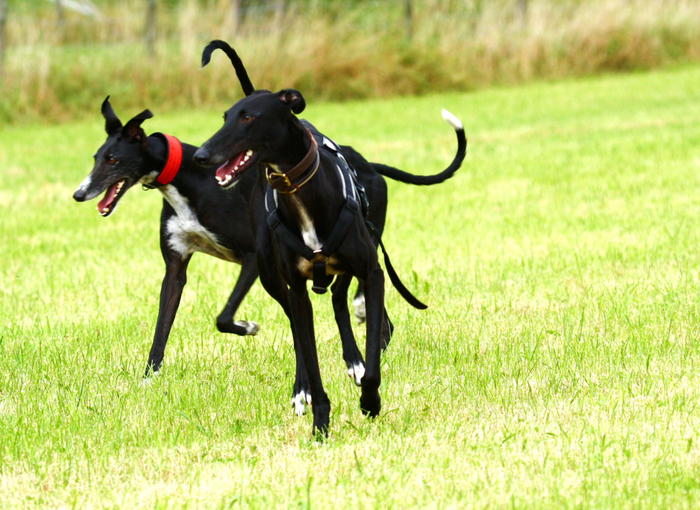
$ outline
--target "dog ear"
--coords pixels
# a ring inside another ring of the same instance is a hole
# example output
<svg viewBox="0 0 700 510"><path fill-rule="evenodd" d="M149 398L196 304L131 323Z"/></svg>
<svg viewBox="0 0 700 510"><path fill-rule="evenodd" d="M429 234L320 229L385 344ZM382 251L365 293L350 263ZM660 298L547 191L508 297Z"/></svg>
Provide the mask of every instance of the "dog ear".
<svg viewBox="0 0 700 510"><path fill-rule="evenodd" d="M122 130L123 135L129 138L135 139L142 142L146 139L146 135L144 131L141 127L141 123L146 120L153 117L152 111L146 109L128 121Z"/></svg>
<svg viewBox="0 0 700 510"><path fill-rule="evenodd" d="M108 135L112 135L118 132L122 128L122 124L119 118L115 114L109 101L110 96L107 96L103 102L101 106L101 112L105 120L105 129Z"/></svg>
<svg viewBox="0 0 700 510"><path fill-rule="evenodd" d="M302 95L298 90L292 89L284 89L278 93L279 100L284 103L291 109L293 113L298 114L302 112L305 108L305 101Z"/></svg>

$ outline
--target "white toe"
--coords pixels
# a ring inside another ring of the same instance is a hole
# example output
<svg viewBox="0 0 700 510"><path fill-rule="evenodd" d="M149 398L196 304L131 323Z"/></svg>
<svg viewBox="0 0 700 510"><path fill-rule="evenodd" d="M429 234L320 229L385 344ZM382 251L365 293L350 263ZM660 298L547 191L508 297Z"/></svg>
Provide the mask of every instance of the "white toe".
<svg viewBox="0 0 700 510"><path fill-rule="evenodd" d="M364 364L360 363L355 363L352 367L348 368L348 376L353 379L356 385L359 386L361 385L361 381L365 373L365 368Z"/></svg>
<svg viewBox="0 0 700 510"><path fill-rule="evenodd" d="M306 404L311 404L311 396L303 390L293 396L292 401L292 406L296 415L299 416L303 416L306 411Z"/></svg>
<svg viewBox="0 0 700 510"><path fill-rule="evenodd" d="M245 335L255 335L260 329L258 324L254 322L250 321L235 321L234 324L238 326L243 327L246 331Z"/></svg>

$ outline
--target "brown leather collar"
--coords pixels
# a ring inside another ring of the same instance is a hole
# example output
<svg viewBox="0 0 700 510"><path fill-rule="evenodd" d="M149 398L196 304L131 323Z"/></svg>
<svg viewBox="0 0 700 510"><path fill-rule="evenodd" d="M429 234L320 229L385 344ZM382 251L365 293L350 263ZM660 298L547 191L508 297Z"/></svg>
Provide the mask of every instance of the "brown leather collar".
<svg viewBox="0 0 700 510"><path fill-rule="evenodd" d="M316 173L319 167L320 161L317 142L309 130L306 131L310 140L309 150L299 163L287 172L280 172L272 170L270 167L266 167L266 178L271 187L281 193L286 194L293 194L309 181Z"/></svg>

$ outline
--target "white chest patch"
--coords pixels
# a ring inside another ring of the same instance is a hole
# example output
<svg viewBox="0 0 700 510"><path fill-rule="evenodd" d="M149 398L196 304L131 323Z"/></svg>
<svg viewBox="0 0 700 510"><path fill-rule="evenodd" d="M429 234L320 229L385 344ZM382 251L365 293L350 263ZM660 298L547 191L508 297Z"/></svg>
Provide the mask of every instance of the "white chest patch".
<svg viewBox="0 0 700 510"><path fill-rule="evenodd" d="M166 233L169 247L185 258L195 252L202 252L230 262L240 262L231 250L221 245L215 235L204 227L199 221L195 213L190 207L187 199L178 192L176 188L171 185L167 185L160 189L165 199L174 210L176 214L168 219L166 226Z"/></svg>
<svg viewBox="0 0 700 510"><path fill-rule="evenodd" d="M313 224L313 222L304 206L298 198L294 196L290 196L291 200L299 215L299 226L304 244L313 250L318 250L322 248ZM312 264L303 257L299 257L298 260L297 266L300 272L310 278L311 272Z"/></svg>
<svg viewBox="0 0 700 510"><path fill-rule="evenodd" d="M318 238L313 222L304 206L298 198L291 196L292 201L299 215L299 226L304 244L313 250L319 250L323 247ZM298 257L297 268L305 277L311 279L313 264L302 257ZM336 257L330 256L327 262L326 271L327 274L342 274L343 270L340 269L340 264Z"/></svg>
<svg viewBox="0 0 700 510"><path fill-rule="evenodd" d="M313 250L317 250L323 248L319 240L312 221L307 211L301 202L297 197L291 196L292 200L299 214L300 220L300 230L305 244Z"/></svg>

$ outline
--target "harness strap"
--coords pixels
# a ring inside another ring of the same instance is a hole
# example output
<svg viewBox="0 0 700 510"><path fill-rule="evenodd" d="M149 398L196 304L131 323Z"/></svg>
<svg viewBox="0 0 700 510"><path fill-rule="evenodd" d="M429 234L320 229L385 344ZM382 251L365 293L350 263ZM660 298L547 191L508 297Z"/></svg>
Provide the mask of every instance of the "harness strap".
<svg viewBox="0 0 700 510"><path fill-rule="evenodd" d="M390 261L389 257L380 235L376 228L370 221L366 219L365 222L369 231L375 239L382 250L385 266L391 282L392 284L403 298L412 306L418 309L425 309L428 307L415 297L405 286L399 277Z"/></svg>
<svg viewBox="0 0 700 510"><path fill-rule="evenodd" d="M314 259L315 255L314 251L309 248L301 239L298 235L291 231L280 219L278 209L275 207L274 209L268 212L267 221L267 225L292 251L310 261Z"/></svg>
<svg viewBox="0 0 700 510"><path fill-rule="evenodd" d="M327 260L324 258L313 263L312 276L312 291L318 294L323 294L327 292L327 288L331 283L333 279L333 275L326 274Z"/></svg>
<svg viewBox="0 0 700 510"><path fill-rule="evenodd" d="M359 211L358 202L351 196L347 196L345 201L334 226L320 252L327 257L333 254L337 249L345 238L350 227Z"/></svg>

